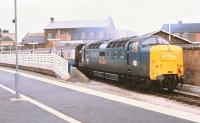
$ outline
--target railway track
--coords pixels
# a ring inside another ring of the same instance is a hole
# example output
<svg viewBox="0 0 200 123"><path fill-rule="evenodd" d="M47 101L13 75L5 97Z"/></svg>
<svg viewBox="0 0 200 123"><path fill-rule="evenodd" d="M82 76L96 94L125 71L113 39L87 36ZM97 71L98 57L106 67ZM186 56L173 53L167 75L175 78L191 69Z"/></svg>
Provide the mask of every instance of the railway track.
<svg viewBox="0 0 200 123"><path fill-rule="evenodd" d="M160 97L166 98L170 100L174 100L178 102L181 102L186 104L200 106L200 96L196 95L188 94L184 92L180 91L176 91L176 90L172 92L170 92L162 91L158 93L159 92L152 92L152 94L153 94Z"/></svg>
<svg viewBox="0 0 200 123"><path fill-rule="evenodd" d="M142 90L138 88L132 87L131 87L128 85L120 83L116 83L115 81L107 80L99 78L93 78L93 80L99 81L105 83L117 86L121 88L124 88L129 90L134 91L145 94L158 96L159 97L166 98L170 100L172 100L186 104L198 106L200 106L200 95L197 95L188 93L181 91L176 90L172 92L167 91L163 90L159 91L160 92L155 92L147 90Z"/></svg>

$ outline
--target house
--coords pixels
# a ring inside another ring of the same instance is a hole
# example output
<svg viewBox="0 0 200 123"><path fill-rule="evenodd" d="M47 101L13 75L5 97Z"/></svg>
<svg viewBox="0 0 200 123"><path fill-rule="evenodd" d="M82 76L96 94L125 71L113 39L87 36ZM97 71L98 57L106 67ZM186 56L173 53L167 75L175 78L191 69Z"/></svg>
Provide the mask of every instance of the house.
<svg viewBox="0 0 200 123"><path fill-rule="evenodd" d="M137 36L137 33L133 32L129 30L116 30L115 35L116 40L117 39L127 37Z"/></svg>
<svg viewBox="0 0 200 123"><path fill-rule="evenodd" d="M44 34L46 46L47 48L58 47L63 47L70 46L69 44L83 43L87 43L99 40L106 40L115 39L115 27L113 22L111 18L110 18L106 20L89 20L69 21L62 21L58 22L54 21L54 18L51 18L51 22L44 28Z"/></svg>
<svg viewBox="0 0 200 123"><path fill-rule="evenodd" d="M10 50L14 48L15 44L15 34L13 33L9 33L9 31L7 30L3 30L2 32L0 28L0 48L1 52L3 50Z"/></svg>
<svg viewBox="0 0 200 123"><path fill-rule="evenodd" d="M45 43L44 38L44 33L27 33L26 35L22 40L21 45L23 46L22 49L31 49L44 48Z"/></svg>
<svg viewBox="0 0 200 123"><path fill-rule="evenodd" d="M194 42L200 42L200 23L182 23L180 20L178 23L174 24L163 24L163 25L161 29L165 31L169 32L173 34L181 37Z"/></svg>
<svg viewBox="0 0 200 123"><path fill-rule="evenodd" d="M176 35L163 30L159 30L154 32L152 32L145 35L156 35L160 36L169 41L170 44L178 45L183 46L184 44L184 46L192 44L198 44L191 41Z"/></svg>

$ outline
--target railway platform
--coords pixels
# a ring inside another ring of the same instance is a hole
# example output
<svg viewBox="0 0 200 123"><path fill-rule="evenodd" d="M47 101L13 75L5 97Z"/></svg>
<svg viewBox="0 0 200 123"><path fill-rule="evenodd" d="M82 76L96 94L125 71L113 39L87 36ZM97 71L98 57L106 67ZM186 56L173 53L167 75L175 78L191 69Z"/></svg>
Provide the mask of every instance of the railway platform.
<svg viewBox="0 0 200 123"><path fill-rule="evenodd" d="M0 122L8 123L18 123L33 122L42 123L46 122L50 123L52 122L61 123L65 122L80 123L134 123L176 123L191 123L200 122L199 116L194 114L178 111L150 104L132 99L127 98L111 94L100 92L94 90L81 87L58 82L45 78L37 77L33 75L21 74L20 85L21 96L21 100L16 101L11 98L14 97L14 72L9 70L2 70L1 68L0 73L0 101Z"/></svg>
<svg viewBox="0 0 200 123"><path fill-rule="evenodd" d="M53 123L65 123L67 122L59 118L54 115L47 112L39 108L33 104L26 100L20 99L22 100L15 100L14 97L15 95L1 88L0 91L0 122L3 123L46 123L44 122Z"/></svg>

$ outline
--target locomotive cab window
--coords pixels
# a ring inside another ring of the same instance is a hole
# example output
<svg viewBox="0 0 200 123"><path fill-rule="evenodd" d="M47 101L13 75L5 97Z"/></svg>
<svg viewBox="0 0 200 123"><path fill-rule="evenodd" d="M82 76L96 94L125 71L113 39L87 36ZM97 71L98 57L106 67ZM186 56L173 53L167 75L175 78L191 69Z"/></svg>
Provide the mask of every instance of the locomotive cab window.
<svg viewBox="0 0 200 123"><path fill-rule="evenodd" d="M146 46L151 45L158 44L156 38L151 38L147 39L142 42L142 46Z"/></svg>
<svg viewBox="0 0 200 123"><path fill-rule="evenodd" d="M162 38L156 38L158 39L158 43L161 44L169 44L169 42Z"/></svg>
<svg viewBox="0 0 200 123"><path fill-rule="evenodd" d="M138 52L139 46L139 42L134 42L132 45L132 52Z"/></svg>

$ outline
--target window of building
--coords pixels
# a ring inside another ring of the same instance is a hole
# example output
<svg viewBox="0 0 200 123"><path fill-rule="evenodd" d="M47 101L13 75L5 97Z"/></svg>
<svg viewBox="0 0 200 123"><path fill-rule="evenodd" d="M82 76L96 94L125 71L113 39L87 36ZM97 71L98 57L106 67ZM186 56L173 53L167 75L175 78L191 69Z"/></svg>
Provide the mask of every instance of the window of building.
<svg viewBox="0 0 200 123"><path fill-rule="evenodd" d="M178 33L174 33L174 35L179 36L181 35Z"/></svg>
<svg viewBox="0 0 200 123"><path fill-rule="evenodd" d="M64 30L60 30L60 34L62 35L67 33L67 30L63 29Z"/></svg>
<svg viewBox="0 0 200 123"><path fill-rule="evenodd" d="M86 39L86 32L81 32L81 39Z"/></svg>
<svg viewBox="0 0 200 123"><path fill-rule="evenodd" d="M189 37L189 33L183 33L183 38L188 39Z"/></svg>
<svg viewBox="0 0 200 123"><path fill-rule="evenodd" d="M72 40L79 40L79 35L78 31L74 30L73 32L72 30Z"/></svg>
<svg viewBox="0 0 200 123"><path fill-rule="evenodd" d="M53 33L48 33L47 36L48 39L53 39Z"/></svg>
<svg viewBox="0 0 200 123"><path fill-rule="evenodd" d="M98 37L99 39L103 39L104 37L104 32L100 31L98 33Z"/></svg>
<svg viewBox="0 0 200 123"><path fill-rule="evenodd" d="M89 34L90 39L94 39L95 33L94 32L90 32L90 36Z"/></svg>

